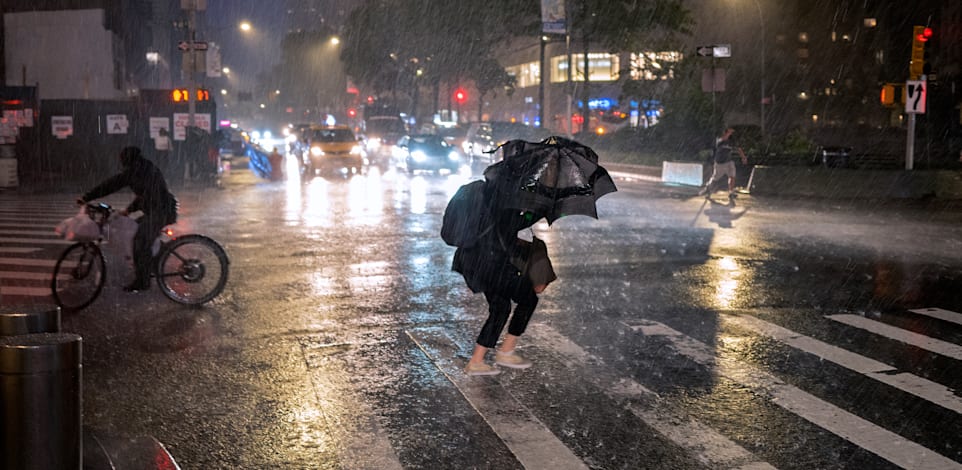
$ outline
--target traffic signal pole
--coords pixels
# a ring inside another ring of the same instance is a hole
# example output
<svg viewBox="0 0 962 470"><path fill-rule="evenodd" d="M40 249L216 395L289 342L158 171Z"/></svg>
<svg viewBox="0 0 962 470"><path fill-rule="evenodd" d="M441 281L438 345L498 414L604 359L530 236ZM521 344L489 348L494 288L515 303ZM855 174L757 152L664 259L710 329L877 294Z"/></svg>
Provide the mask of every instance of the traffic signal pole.
<svg viewBox="0 0 962 470"><path fill-rule="evenodd" d="M196 52L194 48L195 36L196 6L196 0L189 0L188 19L188 41L189 67L187 75L189 92L188 101L188 126L195 126L196 100L197 87L194 78L194 73L196 69Z"/></svg>

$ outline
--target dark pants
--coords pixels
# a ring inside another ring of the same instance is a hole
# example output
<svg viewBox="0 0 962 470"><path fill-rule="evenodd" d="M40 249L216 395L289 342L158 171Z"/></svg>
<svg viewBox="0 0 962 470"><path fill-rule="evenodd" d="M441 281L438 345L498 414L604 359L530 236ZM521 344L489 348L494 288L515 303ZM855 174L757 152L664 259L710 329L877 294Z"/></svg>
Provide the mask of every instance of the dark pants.
<svg viewBox="0 0 962 470"><path fill-rule="evenodd" d="M135 279L133 284L141 286L145 286L149 284L151 271L152 253L152 246L154 241L160 234L163 228L167 225L168 217L162 214L144 214L138 221L138 227L133 240L133 258L135 269Z"/></svg>
<svg viewBox="0 0 962 470"><path fill-rule="evenodd" d="M518 276L499 289L487 289L484 294L489 306L489 316L483 326L477 340L477 344L487 348L494 348L511 312L511 302L513 301L517 303L508 328L508 333L515 336L522 336L539 300L530 282L526 277Z"/></svg>

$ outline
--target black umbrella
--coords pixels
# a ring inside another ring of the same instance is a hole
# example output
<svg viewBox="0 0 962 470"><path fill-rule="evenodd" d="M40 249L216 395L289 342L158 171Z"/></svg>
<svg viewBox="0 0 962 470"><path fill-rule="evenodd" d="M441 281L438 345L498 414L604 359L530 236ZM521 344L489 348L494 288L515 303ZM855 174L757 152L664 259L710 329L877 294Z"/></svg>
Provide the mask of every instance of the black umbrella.
<svg viewBox="0 0 962 470"><path fill-rule="evenodd" d="M502 145L503 160L486 169L486 177L497 181L497 205L503 208L525 210L544 216L549 224L566 215L584 215L597 218L596 201L602 196L617 190L607 171L598 164L598 156L592 149L580 143L560 137L554 136L536 143L519 140L510 141Z"/></svg>

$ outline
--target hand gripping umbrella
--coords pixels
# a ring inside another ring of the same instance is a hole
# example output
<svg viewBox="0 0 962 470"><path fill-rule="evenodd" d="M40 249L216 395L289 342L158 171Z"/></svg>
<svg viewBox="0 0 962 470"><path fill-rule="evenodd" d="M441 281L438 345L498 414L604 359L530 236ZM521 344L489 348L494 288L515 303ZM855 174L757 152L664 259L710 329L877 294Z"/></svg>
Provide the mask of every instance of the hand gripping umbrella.
<svg viewBox="0 0 962 470"><path fill-rule="evenodd" d="M514 140L502 144L503 160L493 165L485 173L497 180L496 204L502 208L523 210L544 216L550 224L561 217L569 215L586 215L597 219L596 200L602 196L617 190L607 171L598 164L598 156L592 149L580 143L560 137L554 136L537 143Z"/></svg>

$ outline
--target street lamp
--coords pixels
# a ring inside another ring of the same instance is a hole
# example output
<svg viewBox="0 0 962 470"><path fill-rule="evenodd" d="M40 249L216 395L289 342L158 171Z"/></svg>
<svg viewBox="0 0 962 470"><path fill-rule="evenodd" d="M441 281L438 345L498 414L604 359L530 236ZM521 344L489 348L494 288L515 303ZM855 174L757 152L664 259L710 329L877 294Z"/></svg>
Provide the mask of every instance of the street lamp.
<svg viewBox="0 0 962 470"><path fill-rule="evenodd" d="M240 31L241 30L245 32L248 32L252 30L252 27L250 23L246 21L244 21L239 24Z"/></svg>

